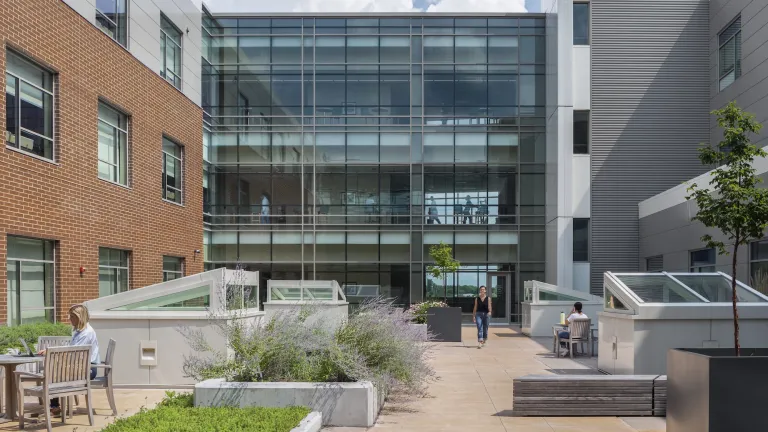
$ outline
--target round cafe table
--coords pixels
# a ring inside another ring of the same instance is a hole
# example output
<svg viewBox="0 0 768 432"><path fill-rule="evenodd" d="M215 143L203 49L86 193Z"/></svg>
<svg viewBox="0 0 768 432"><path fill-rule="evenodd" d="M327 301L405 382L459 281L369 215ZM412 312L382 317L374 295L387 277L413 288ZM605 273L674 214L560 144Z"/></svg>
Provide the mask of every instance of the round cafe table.
<svg viewBox="0 0 768 432"><path fill-rule="evenodd" d="M5 368L5 417L6 421L13 420L16 418L16 413L18 390L16 387L16 381L14 373L16 367L23 364L36 363L42 362L45 357L41 356L33 357L9 355L0 355L0 364Z"/></svg>

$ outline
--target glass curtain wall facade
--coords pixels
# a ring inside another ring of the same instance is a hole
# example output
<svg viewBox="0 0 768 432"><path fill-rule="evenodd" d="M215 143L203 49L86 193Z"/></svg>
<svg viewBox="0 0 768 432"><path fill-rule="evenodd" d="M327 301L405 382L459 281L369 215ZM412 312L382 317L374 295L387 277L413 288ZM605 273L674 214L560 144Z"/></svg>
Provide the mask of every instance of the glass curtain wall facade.
<svg viewBox="0 0 768 432"><path fill-rule="evenodd" d="M402 305L447 295L449 303L469 308L478 286L507 280L492 290L500 307L499 318L517 319L521 281L544 277L545 49L543 17L528 14L524 17L496 16L466 18L442 16L284 17L280 18L204 16L203 103L205 114L205 258L208 268L242 265L272 279L334 279L344 286L351 303L376 294L394 298ZM442 241L451 245L463 268L443 283L426 276L430 246Z"/></svg>

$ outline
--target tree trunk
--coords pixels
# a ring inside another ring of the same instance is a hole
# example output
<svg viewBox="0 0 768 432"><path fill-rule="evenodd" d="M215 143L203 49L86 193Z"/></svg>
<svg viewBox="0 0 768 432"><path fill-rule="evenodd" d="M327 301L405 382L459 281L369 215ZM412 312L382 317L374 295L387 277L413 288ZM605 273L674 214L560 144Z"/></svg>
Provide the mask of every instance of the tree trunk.
<svg viewBox="0 0 768 432"><path fill-rule="evenodd" d="M446 279L447 278L443 277L444 295L444 303L448 304L447 303L447 284Z"/></svg>
<svg viewBox="0 0 768 432"><path fill-rule="evenodd" d="M736 289L737 285L737 276L736 272L737 262L738 242L734 247L732 262L732 300L733 314L734 330L735 352L736 357L740 356L739 327L739 321L737 303L737 293Z"/></svg>

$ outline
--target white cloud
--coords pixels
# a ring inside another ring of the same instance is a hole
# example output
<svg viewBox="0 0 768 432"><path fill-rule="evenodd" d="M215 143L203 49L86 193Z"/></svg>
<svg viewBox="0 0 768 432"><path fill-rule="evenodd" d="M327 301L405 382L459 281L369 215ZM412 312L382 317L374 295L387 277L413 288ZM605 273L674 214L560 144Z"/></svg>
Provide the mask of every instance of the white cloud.
<svg viewBox="0 0 768 432"><path fill-rule="evenodd" d="M264 13L273 12L302 12L306 13L321 12L409 12L423 10L419 7L428 4L427 12L525 12L524 0L378 0L204 0L208 8L214 13L239 12Z"/></svg>
<svg viewBox="0 0 768 432"><path fill-rule="evenodd" d="M294 6L293 12L409 12L415 10L412 0L298 0L298 5Z"/></svg>
<svg viewBox="0 0 768 432"><path fill-rule="evenodd" d="M482 13L489 12L526 12L525 4L525 0L442 0L440 1L431 1L432 4L427 9L428 12L478 12Z"/></svg>

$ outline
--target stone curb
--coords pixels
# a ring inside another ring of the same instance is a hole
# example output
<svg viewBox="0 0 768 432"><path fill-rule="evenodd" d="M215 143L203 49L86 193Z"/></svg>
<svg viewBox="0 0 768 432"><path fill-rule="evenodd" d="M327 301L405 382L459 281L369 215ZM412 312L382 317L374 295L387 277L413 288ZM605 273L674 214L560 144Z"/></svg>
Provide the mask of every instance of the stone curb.
<svg viewBox="0 0 768 432"><path fill-rule="evenodd" d="M309 413L300 423L299 425L291 430L291 432L319 432L322 427L322 413L315 411Z"/></svg>

